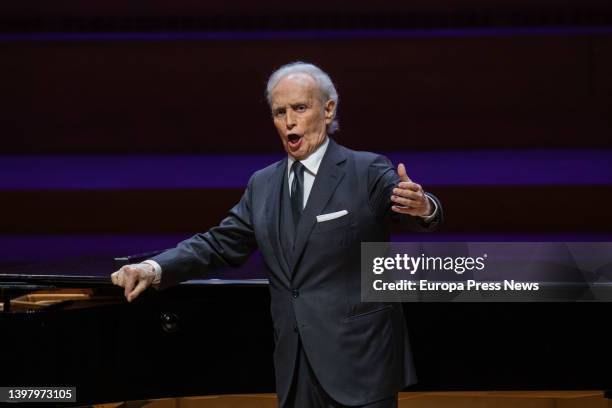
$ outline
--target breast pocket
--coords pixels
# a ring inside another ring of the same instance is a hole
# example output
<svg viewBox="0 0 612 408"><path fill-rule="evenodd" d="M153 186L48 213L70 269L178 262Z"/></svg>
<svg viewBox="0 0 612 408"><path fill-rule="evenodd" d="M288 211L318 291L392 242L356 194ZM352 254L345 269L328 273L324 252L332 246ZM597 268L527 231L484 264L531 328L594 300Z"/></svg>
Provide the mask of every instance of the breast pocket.
<svg viewBox="0 0 612 408"><path fill-rule="evenodd" d="M329 232L345 228L350 225L350 221L351 215L349 212L348 214L332 219L324 221L317 221L313 230L313 234Z"/></svg>

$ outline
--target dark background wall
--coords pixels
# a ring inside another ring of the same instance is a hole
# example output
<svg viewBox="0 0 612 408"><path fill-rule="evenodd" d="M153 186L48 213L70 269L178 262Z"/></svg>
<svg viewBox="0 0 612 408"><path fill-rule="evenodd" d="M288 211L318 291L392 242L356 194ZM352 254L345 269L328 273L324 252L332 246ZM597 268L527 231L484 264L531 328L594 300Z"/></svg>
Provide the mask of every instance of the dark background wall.
<svg viewBox="0 0 612 408"><path fill-rule="evenodd" d="M10 79L10 90L0 96L4 130L11 135L2 147L10 153L45 153L267 151L279 148L263 94L268 74L281 64L299 59L318 63L335 78L341 97L339 112L343 132L337 137L358 149L425 149L533 147L607 147L610 141L612 101L612 40L607 36L522 36L512 37L372 38L268 40L15 42L2 44L4 79Z"/></svg>
<svg viewBox="0 0 612 408"><path fill-rule="evenodd" d="M0 4L0 162L0 192L4 217L0 218L1 263L10 264L60 257L115 255L165 248L182 236L214 226L240 196L242 187L233 182L222 183L227 169L206 167L207 155L227 155L227 163L245 184L252 169L242 163L263 154L282 155L263 94L268 75L279 65L298 59L314 62L331 74L339 89L341 131L335 138L349 147L413 158L407 165L445 204L448 221L438 239L608 239L611 233L612 175L612 8L608 1L438 1L430 2L311 2L303 5L284 2L132 2L120 5L101 2L21 2ZM185 155L202 157L201 183L181 188ZM138 173L127 186L114 182L132 174L112 172L114 162L138 157ZM517 169L517 179L495 181L496 175L508 172L509 166ZM37 255L31 248L58 246L61 241L64 249ZM175 173L177 184L150 182ZM580 176L570 179L561 171L569 166ZM176 161L169 168L159 164L169 157ZM107 187L98 187L100 179L110 180ZM92 157L105 158L98 166Z"/></svg>

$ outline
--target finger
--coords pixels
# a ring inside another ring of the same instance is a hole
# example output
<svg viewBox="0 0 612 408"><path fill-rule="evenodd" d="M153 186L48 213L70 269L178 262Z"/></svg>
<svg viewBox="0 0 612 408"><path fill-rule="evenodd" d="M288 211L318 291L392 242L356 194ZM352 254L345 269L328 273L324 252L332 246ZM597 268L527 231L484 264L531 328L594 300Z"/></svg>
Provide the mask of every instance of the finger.
<svg viewBox="0 0 612 408"><path fill-rule="evenodd" d="M404 207L393 205L391 208L393 211L398 213L403 214L416 215L417 213L417 211L406 207Z"/></svg>
<svg viewBox="0 0 612 408"><path fill-rule="evenodd" d="M424 196L422 192L417 192L412 190L400 188L394 188L392 191L393 195L394 195L415 200L422 200Z"/></svg>
<svg viewBox="0 0 612 408"><path fill-rule="evenodd" d="M137 286L131 291L127 297L128 302L130 302L133 300L149 286L148 280L143 279L139 281Z"/></svg>
<svg viewBox="0 0 612 408"><path fill-rule="evenodd" d="M113 283L118 286L122 287L124 286L125 274L124 267L122 267L122 268L112 274L111 277L113 279Z"/></svg>
<svg viewBox="0 0 612 408"><path fill-rule="evenodd" d="M403 163L400 163L398 166L398 174L402 182L407 182L411 181L406 172L406 171L405 167Z"/></svg>
<svg viewBox="0 0 612 408"><path fill-rule="evenodd" d="M124 290L124 294L126 298L127 298L129 294L134 288L137 282L137 274L132 268L126 267L125 269Z"/></svg>
<svg viewBox="0 0 612 408"><path fill-rule="evenodd" d="M417 183L411 181L409 182L402 182L398 183L397 188L410 189L408 190L417 191L422 191L422 186Z"/></svg>
<svg viewBox="0 0 612 408"><path fill-rule="evenodd" d="M136 279L130 278L128 278L124 287L124 295L126 298L127 299L129 295L136 285Z"/></svg>
<svg viewBox="0 0 612 408"><path fill-rule="evenodd" d="M418 206L418 202L417 201L406 198L393 195L390 199L397 205L403 206L405 207L414 208Z"/></svg>

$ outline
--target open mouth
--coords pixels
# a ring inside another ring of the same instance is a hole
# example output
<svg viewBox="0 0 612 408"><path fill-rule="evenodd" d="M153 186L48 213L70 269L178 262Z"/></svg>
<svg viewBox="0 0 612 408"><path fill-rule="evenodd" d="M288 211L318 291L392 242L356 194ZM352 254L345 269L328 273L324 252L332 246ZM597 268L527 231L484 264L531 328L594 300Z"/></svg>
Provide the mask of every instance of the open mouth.
<svg viewBox="0 0 612 408"><path fill-rule="evenodd" d="M302 138L300 135L292 133L288 135L288 143L291 149L296 149L300 146Z"/></svg>

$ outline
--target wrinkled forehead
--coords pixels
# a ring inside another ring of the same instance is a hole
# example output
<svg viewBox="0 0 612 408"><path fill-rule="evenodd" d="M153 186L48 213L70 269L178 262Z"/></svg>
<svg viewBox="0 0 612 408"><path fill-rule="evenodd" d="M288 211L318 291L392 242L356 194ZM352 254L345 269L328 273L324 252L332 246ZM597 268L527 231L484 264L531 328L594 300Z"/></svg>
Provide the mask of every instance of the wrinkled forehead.
<svg viewBox="0 0 612 408"><path fill-rule="evenodd" d="M289 104L299 102L305 102L314 99L320 99L320 91L316 80L310 75L303 73L293 73L284 77L276 84L271 93L271 100L272 106Z"/></svg>

